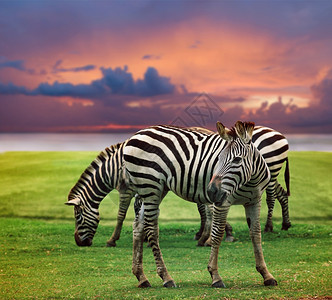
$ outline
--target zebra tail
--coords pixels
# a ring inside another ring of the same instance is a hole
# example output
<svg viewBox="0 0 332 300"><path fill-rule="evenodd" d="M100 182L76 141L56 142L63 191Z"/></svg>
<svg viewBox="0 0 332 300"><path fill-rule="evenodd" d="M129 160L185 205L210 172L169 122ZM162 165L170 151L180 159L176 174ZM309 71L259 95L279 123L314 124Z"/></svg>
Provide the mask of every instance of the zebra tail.
<svg viewBox="0 0 332 300"><path fill-rule="evenodd" d="M285 181L287 190L287 195L290 196L290 176L289 165L289 161L287 157L286 160L286 166L284 176Z"/></svg>

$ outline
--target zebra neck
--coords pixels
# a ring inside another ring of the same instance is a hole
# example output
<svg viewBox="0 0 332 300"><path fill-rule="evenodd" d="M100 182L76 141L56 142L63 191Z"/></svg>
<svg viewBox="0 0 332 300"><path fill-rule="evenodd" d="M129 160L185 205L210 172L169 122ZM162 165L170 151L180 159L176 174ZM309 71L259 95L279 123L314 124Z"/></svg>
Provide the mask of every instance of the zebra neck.
<svg viewBox="0 0 332 300"><path fill-rule="evenodd" d="M83 205L94 209L98 209L100 203L110 191L114 188L112 184L113 181L110 175L112 170L111 165L111 161L110 157L105 150L99 154L99 155L87 168L83 173L77 183L73 188L71 192L72 196L70 197L77 197L82 200Z"/></svg>
<svg viewBox="0 0 332 300"><path fill-rule="evenodd" d="M270 179L270 172L267 165L265 161L257 149L253 146L253 153L254 151L253 158L253 174L249 184L255 186L264 185L264 189L268 183Z"/></svg>

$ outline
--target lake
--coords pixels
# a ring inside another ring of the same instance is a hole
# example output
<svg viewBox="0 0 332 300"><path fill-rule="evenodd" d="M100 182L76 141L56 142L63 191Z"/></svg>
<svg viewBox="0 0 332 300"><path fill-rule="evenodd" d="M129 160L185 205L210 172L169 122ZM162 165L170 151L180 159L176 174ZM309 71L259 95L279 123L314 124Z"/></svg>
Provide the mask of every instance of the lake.
<svg viewBox="0 0 332 300"><path fill-rule="evenodd" d="M102 133L98 134L73 134L69 133L61 134L53 133L49 134L39 133L12 134L0 133L0 152L13 151L100 151L109 146L117 143L122 142L130 137L133 133L118 133L106 134ZM317 151L332 152L332 134L288 134L287 138L289 142L291 151Z"/></svg>

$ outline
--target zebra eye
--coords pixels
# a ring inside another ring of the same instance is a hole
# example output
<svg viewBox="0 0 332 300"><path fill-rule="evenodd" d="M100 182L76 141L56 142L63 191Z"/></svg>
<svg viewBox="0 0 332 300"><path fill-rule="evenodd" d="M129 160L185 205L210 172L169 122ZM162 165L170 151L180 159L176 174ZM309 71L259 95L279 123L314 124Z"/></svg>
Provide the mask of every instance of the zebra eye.
<svg viewBox="0 0 332 300"><path fill-rule="evenodd" d="M241 157L236 157L233 159L233 163L237 164L240 163L241 163L242 159Z"/></svg>

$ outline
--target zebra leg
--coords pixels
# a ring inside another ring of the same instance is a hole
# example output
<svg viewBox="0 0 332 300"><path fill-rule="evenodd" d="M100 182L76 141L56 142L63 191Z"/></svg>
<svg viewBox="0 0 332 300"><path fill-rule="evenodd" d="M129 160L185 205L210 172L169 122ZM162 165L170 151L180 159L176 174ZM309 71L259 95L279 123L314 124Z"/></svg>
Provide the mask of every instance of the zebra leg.
<svg viewBox="0 0 332 300"><path fill-rule="evenodd" d="M120 234L122 229L123 222L126 216L127 211L130 204L133 193L131 190L128 190L124 192L120 192L119 201L119 207L117 219L117 223L112 235L108 241L107 242L107 247L115 247L116 245L116 241L120 238Z"/></svg>
<svg viewBox="0 0 332 300"><path fill-rule="evenodd" d="M172 278L169 274L163 259L159 244L159 229L158 225L159 209L159 203L154 202L144 201L145 208L144 221L144 230L147 235L149 244L151 245L152 250L155 260L157 268L157 272L163 281L163 286L168 288L169 287L176 287L176 286Z"/></svg>
<svg viewBox="0 0 332 300"><path fill-rule="evenodd" d="M205 209L205 226L204 226L202 234L199 240L198 241L197 246L210 246L205 244L210 238L211 229L212 221L212 208L208 205L204 205Z"/></svg>
<svg viewBox="0 0 332 300"><path fill-rule="evenodd" d="M133 256L132 271L134 275L135 275L139 282L138 286L143 288L148 287L152 287L145 275L143 271L143 252L144 230L144 203L139 212L136 216L133 225Z"/></svg>
<svg viewBox="0 0 332 300"><path fill-rule="evenodd" d="M234 242L234 236L232 234L232 227L227 221L226 225L225 230L226 235L225 242Z"/></svg>
<svg viewBox="0 0 332 300"><path fill-rule="evenodd" d="M194 240L199 240L201 237L205 227L206 221L206 205L204 204L197 203L197 208L200 215L200 217L201 223L199 231L195 234Z"/></svg>
<svg viewBox="0 0 332 300"><path fill-rule="evenodd" d="M272 219L275 202L276 195L275 191L276 187L276 183L274 180L272 183L271 181L266 189L266 200L268 208L267 220L266 223L264 231L267 232L272 232L273 230L273 226Z"/></svg>
<svg viewBox="0 0 332 300"><path fill-rule="evenodd" d="M289 216L288 201L288 197L287 193L283 188L277 181L276 184L276 195L279 202L281 206L282 210L283 223L282 224L282 230L289 230L287 229L291 227L291 224Z"/></svg>
<svg viewBox="0 0 332 300"><path fill-rule="evenodd" d="M226 224L226 220L229 209L229 206L224 207L220 207L214 206L213 217L212 229L211 236L211 250L209 262L207 267L212 279L212 287L220 288L224 288L225 286L218 272L218 256L220 244L224 234Z"/></svg>
<svg viewBox="0 0 332 300"><path fill-rule="evenodd" d="M233 235L232 234L232 227L227 221L225 228L225 232L226 236L225 238L225 242L234 242L235 239ZM206 241L204 245L204 246L209 247L211 247L211 234L208 239Z"/></svg>
<svg viewBox="0 0 332 300"><path fill-rule="evenodd" d="M263 253L261 242L261 236L260 217L259 219L260 213L260 207L261 203L259 202L253 205L249 205L245 207L246 216L249 229L250 236L252 241L255 257L256 263L256 269L262 276L264 280L264 285L269 286L276 286L277 282L274 278L269 272L266 265L264 258Z"/></svg>

